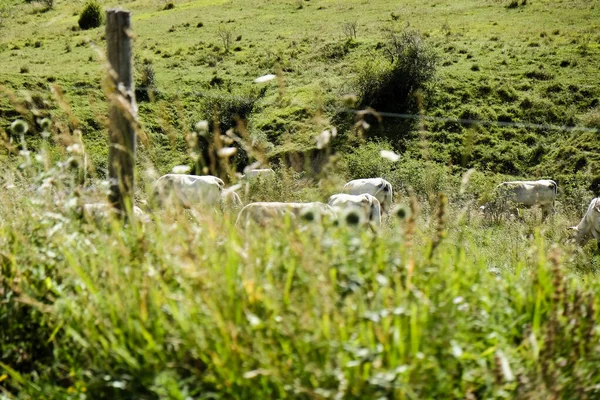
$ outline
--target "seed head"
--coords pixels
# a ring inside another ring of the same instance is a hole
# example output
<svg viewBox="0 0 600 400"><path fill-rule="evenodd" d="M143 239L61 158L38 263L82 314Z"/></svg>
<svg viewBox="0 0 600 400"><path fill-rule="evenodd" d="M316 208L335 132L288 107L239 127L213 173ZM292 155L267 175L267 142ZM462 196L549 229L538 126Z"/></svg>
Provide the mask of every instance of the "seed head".
<svg viewBox="0 0 600 400"><path fill-rule="evenodd" d="M310 210L308 211L307 211L301 215L302 220L309 222L311 222L315 220L315 215L314 211Z"/></svg>
<svg viewBox="0 0 600 400"><path fill-rule="evenodd" d="M360 222L360 215L355 211L351 211L346 215L345 219L347 224L353 226L358 225Z"/></svg>
<svg viewBox="0 0 600 400"><path fill-rule="evenodd" d="M45 131L49 129L51 125L51 119L49 118L44 118L42 119L38 119L38 122L41 128Z"/></svg>
<svg viewBox="0 0 600 400"><path fill-rule="evenodd" d="M28 130L28 123L20 119L16 119L11 125L11 128L14 134L20 135L25 134Z"/></svg>
<svg viewBox="0 0 600 400"><path fill-rule="evenodd" d="M409 217L410 215L410 209L407 207L403 205L399 205L394 208L393 213L398 219L403 220Z"/></svg>

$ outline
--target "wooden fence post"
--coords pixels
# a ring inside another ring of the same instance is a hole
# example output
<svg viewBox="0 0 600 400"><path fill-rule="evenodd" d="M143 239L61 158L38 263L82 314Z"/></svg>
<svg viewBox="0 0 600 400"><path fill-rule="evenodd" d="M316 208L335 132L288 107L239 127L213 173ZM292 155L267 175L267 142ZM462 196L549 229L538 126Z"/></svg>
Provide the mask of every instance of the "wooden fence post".
<svg viewBox="0 0 600 400"><path fill-rule="evenodd" d="M135 151L136 138L135 127L137 116L137 106L135 100L133 81L133 64L131 26L131 12L120 9L109 9L106 13L106 26L107 58L111 69L110 74L114 80L115 96L109 96L109 141L109 174L110 188L109 201L123 216L133 208Z"/></svg>

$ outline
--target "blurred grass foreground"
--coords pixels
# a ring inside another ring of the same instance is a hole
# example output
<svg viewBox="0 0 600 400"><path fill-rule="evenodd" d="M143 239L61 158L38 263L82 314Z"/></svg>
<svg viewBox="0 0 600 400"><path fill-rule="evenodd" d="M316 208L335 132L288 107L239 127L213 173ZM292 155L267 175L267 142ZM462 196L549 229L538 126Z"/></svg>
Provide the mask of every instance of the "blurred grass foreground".
<svg viewBox="0 0 600 400"><path fill-rule="evenodd" d="M90 219L83 214L82 204L105 199L106 187L96 178L87 176L85 151L78 135L40 121L44 139L35 151L27 148L26 126L14 126L13 164L3 164L0 198L0 390L0 398L155 399L228 398L353 398L404 399L449 398L591 399L600 397L599 333L596 321L600 289L595 274L595 259L587 249L579 250L566 241L565 228L580 215L565 205L543 226L534 211L521 219L489 224L476 211L473 187L486 186L484 175L472 171L461 179L444 166L405 158L395 162L380 158L378 144L365 145L336 170L335 156L326 167L327 175L313 177L279 168L275 179L260 181L241 193L244 203L260 200L315 201L326 199L348 175L349 168L377 169L395 184L398 208L378 232L328 224L270 226L245 233L234 226L236 212L212 213L155 208L148 219L132 219L126 224L111 218ZM139 176L137 199L143 205L154 174L151 167Z"/></svg>

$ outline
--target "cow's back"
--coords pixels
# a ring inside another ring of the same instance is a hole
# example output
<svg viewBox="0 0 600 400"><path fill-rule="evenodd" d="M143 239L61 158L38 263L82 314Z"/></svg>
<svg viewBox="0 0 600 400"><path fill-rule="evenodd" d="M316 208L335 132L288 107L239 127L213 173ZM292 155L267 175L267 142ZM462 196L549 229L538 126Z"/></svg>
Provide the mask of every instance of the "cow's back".
<svg viewBox="0 0 600 400"><path fill-rule="evenodd" d="M251 222L264 226L274 220L283 221L287 218L293 221L299 219L314 220L320 220L323 216L334 217L332 209L328 205L319 202L305 203L266 202L257 202L246 205L240 212L235 225L242 226L246 226Z"/></svg>
<svg viewBox="0 0 600 400"><path fill-rule="evenodd" d="M364 218L364 222L372 222L378 225L381 225L381 219L380 202L376 197L368 193L364 193L357 195L343 193L333 195L329 198L327 204L333 208L336 212L337 218L353 209L358 210Z"/></svg>
<svg viewBox="0 0 600 400"><path fill-rule="evenodd" d="M187 207L192 207L201 205L212 207L219 205L221 201L221 192L224 186L224 182L220 178L213 176L204 176L177 174L167 174L160 177L157 181L154 187L154 192L161 200L165 197L175 196L178 202Z"/></svg>
<svg viewBox="0 0 600 400"><path fill-rule="evenodd" d="M350 181L344 186L343 191L345 193L354 195L369 194L375 197L380 202L380 206L387 212L391 209L393 197L392 188L391 184L383 178L367 178L365 179L357 179Z"/></svg>
<svg viewBox="0 0 600 400"><path fill-rule="evenodd" d="M553 204L556 198L557 192L557 184L551 180L540 180L538 181L518 181L504 182L497 186L497 191L500 197L504 200L527 206L540 205L546 205Z"/></svg>

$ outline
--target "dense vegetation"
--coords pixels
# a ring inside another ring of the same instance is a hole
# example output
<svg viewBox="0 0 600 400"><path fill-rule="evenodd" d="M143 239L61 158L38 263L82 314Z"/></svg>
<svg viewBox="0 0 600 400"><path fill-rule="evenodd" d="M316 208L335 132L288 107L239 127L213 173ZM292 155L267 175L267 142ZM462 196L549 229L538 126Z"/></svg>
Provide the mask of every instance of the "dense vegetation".
<svg viewBox="0 0 600 400"><path fill-rule="evenodd" d="M81 204L103 198L102 186L81 188L82 150L75 138L58 149L63 158L52 164L46 150L20 155L20 169L4 168L5 189L0 198L1 309L2 354L0 382L8 398L177 398L422 398L593 398L597 396L599 336L596 323L599 294L594 274L598 260L566 242L565 227L577 214L564 209L541 227L536 212L525 214L525 220L489 224L471 207L486 177L475 172L455 181L449 171L432 163L426 175L420 162L403 160L396 166L408 184L422 194L415 198L399 185L400 206L378 233L330 225L284 226L243 232L232 226L236 212L215 215L206 211L155 210L150 221L132 221L124 227L119 221L89 219L81 215ZM318 184L289 170L279 170L276 178L258 183L241 192L244 202L259 200L323 200L337 188L342 177L332 172ZM348 161L357 169L393 164L378 157L375 144L366 146L374 151ZM151 198L141 191L141 200Z"/></svg>
<svg viewBox="0 0 600 400"><path fill-rule="evenodd" d="M598 64L600 7L586 1L408 1L399 6L383 0L237 1L207 0L182 1L134 0L125 5L133 11L140 120L136 203L153 212L149 221L90 220L82 215L81 204L106 199L106 88L102 66L103 28L78 30L84 2L40 2L16 1L0 3L0 134L4 143L0 199L0 386L1 398L470 398L598 398L600 337L596 321L600 299L593 242L580 249L569 242L566 227L577 222L600 184ZM234 228L235 210L223 214L153 209L150 186L156 177L182 164L219 174L231 184L238 181L233 171L257 160L276 168L277 178L241 188L243 201L324 201L351 177L383 176L394 185L398 207L378 233L332 226L278 226L246 233ZM543 225L536 210L524 214L524 220L484 221L476 209L499 181L512 177L553 177L560 186L557 214ZM230 162L209 163L215 141L239 149ZM380 156L382 148L401 155L396 162ZM265 83L253 83L254 78L272 73L278 78ZM355 113L366 106L385 113ZM485 124L456 122L461 120L485 120Z"/></svg>

